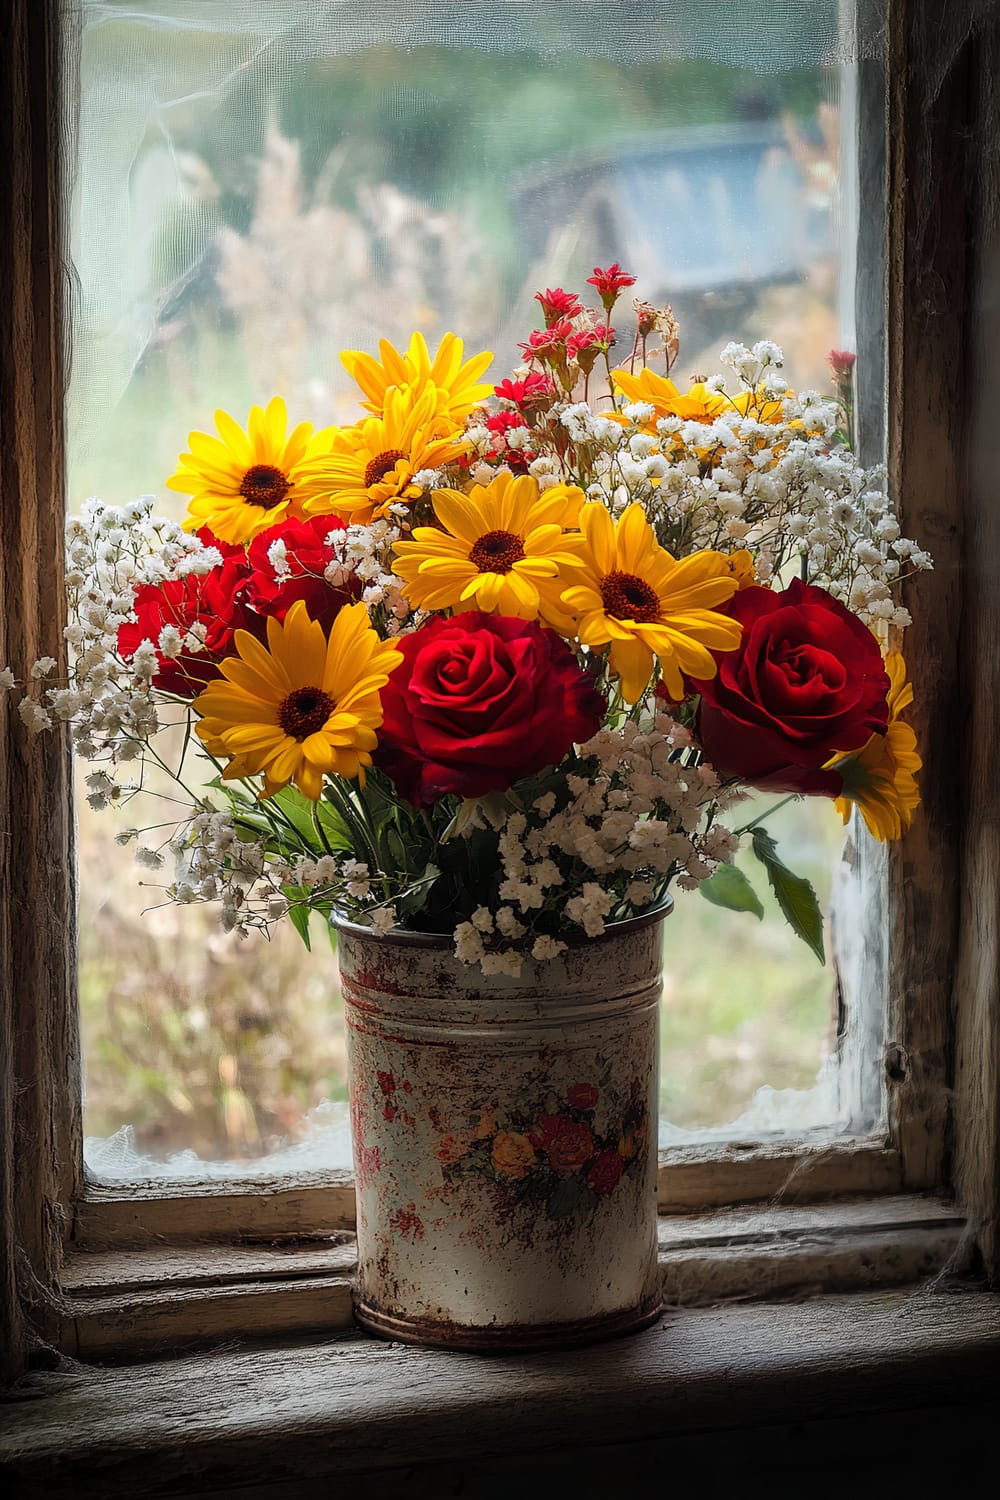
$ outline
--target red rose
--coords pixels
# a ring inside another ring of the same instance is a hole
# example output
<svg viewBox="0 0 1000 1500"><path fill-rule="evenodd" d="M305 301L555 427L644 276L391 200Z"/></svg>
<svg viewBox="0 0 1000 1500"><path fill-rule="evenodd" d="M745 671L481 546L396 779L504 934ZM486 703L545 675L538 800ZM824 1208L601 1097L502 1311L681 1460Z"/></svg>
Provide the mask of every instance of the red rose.
<svg viewBox="0 0 1000 1500"><path fill-rule="evenodd" d="M232 639L235 628L249 629L260 635L260 622L249 606L245 591L249 570L239 548L208 573L137 587L133 601L137 621L123 623L118 630L118 651L128 661L145 638L157 646L164 626L175 626L183 641L193 629L204 645L197 652L185 647L173 659L158 652L159 668L152 680L155 687L190 699L220 675L219 662L232 652ZM206 544L216 545L213 538Z"/></svg>
<svg viewBox="0 0 1000 1500"><path fill-rule="evenodd" d="M567 1117L560 1115L539 1115L528 1133L529 1140L536 1149L546 1150L559 1134L568 1122Z"/></svg>
<svg viewBox="0 0 1000 1500"><path fill-rule="evenodd" d="M890 686L877 641L860 619L825 590L795 580L783 593L752 585L738 592L720 609L741 621L745 629L738 649L717 655L718 671L715 679L693 683L703 697L696 730L706 756L720 773L768 790L840 796L842 778L821 768L834 752L859 749L874 732L885 732L888 717L887 696Z"/></svg>
<svg viewBox="0 0 1000 1500"><path fill-rule="evenodd" d="M568 1173L583 1165L592 1157L594 1150L594 1140L589 1126L566 1119L556 1136L550 1140L545 1148L551 1168L558 1173Z"/></svg>
<svg viewBox="0 0 1000 1500"><path fill-rule="evenodd" d="M216 536L206 525L198 529L195 533L205 548L215 548L220 554L224 560L230 557L239 556L245 560L245 547L241 544L233 544L225 541Z"/></svg>
<svg viewBox="0 0 1000 1500"><path fill-rule="evenodd" d="M617 1185L623 1171L623 1160L617 1150L607 1149L599 1154L592 1163L587 1179L588 1186L595 1192L602 1195L610 1194Z"/></svg>
<svg viewBox="0 0 1000 1500"><path fill-rule="evenodd" d="M565 1115L539 1115L528 1133L528 1139L535 1148L546 1153L551 1167L558 1172L568 1172L584 1164L593 1155L594 1143L590 1127L585 1124L575 1122Z"/></svg>
<svg viewBox="0 0 1000 1500"><path fill-rule="evenodd" d="M249 594L255 608L260 614L282 620L293 603L300 599L305 602L310 617L328 629L342 607L360 596L361 582L351 573L338 585L328 582L324 575L326 568L337 560L335 549L325 543L330 532L344 530L344 524L337 516L325 515L307 521L287 520L257 535L250 544L248 555L251 572ZM276 572L268 554L276 540L284 543L286 572Z"/></svg>
<svg viewBox="0 0 1000 1500"><path fill-rule="evenodd" d="M568 1091L567 1098L569 1105L573 1108L585 1111L593 1109L597 1102L599 1095L599 1089L591 1083L575 1083Z"/></svg>
<svg viewBox="0 0 1000 1500"><path fill-rule="evenodd" d="M564 641L553 631L522 619L470 611L451 619L437 617L397 641L404 658L382 690L383 722L374 761L391 777L401 795L417 806L427 806L450 792L468 798L508 789L516 780L559 762L573 743L586 740L598 730L606 705Z"/></svg>

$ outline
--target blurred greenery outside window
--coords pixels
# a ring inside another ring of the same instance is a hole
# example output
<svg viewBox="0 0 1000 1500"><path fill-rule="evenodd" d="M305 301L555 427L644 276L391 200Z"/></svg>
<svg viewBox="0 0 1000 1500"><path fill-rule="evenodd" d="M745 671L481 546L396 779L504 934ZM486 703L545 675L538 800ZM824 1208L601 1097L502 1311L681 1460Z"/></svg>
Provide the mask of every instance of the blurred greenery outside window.
<svg viewBox="0 0 1000 1500"><path fill-rule="evenodd" d="M352 8L341 4L85 0L72 254L77 276L70 400L70 509L93 493L114 504L154 492L164 513L180 517L184 502L162 489L191 428L207 429L218 406L243 418L250 403L281 393L296 416L327 424L359 415L337 353L454 329L471 348L493 348L497 380L519 360L515 347L535 321L534 291L557 284L581 290L593 266L617 260L639 277L636 293L673 306L682 326L678 378L713 371L723 342L768 336L784 346L790 384L828 390L827 352L853 339L853 136L844 6L833 0L755 6L753 28L733 27L732 5L516 3L483 8L461 0ZM212 907L171 907L114 837L123 826L157 822L152 785L121 814L92 814L80 794L80 993L85 1047L87 1162L99 1179L220 1175L348 1164L344 1031L334 954L322 940L307 955L291 928L240 945L220 931ZM763 923L682 893L666 928L662 1079L663 1139L777 1128L838 1128L834 979L792 935L767 895ZM827 910L844 834L828 802L789 805L773 825L787 863L812 880ZM626 353L633 333L621 318L618 340Z"/></svg>

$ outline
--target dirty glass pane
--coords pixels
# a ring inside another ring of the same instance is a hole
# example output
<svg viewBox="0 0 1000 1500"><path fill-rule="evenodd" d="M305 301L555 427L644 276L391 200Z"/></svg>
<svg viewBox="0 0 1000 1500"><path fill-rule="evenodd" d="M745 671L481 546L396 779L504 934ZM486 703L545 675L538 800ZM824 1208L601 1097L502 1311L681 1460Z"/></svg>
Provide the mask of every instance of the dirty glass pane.
<svg viewBox="0 0 1000 1500"><path fill-rule="evenodd" d="M496 350L495 378L507 373L534 318L533 292L545 286L581 287L594 266L620 260L652 302L671 301L681 323L680 377L713 370L723 342L767 336L783 345L792 383L828 390L827 351L853 345L855 126L852 8L834 0L765 0L736 28L731 4L653 3L380 3L84 0L73 249L76 283L70 403L70 508L94 493L115 504L151 492L164 513L180 516L184 503L162 487L190 430L280 392L299 416L323 423L357 416L337 351L455 329L470 347ZM89 1167L100 1177L194 1176L347 1164L343 1034L334 957L322 932L307 955L291 930L238 945L215 927L211 909L166 907L114 835L136 815L92 812L80 796L81 978ZM806 1100L767 1094L734 1130L838 1123L828 1057L837 1015L830 968L822 969L772 910L762 925L682 894L666 927L663 1098L669 1136L739 1120L759 1089L812 1091ZM838 853L837 819L822 803L785 809L784 841L825 902Z"/></svg>

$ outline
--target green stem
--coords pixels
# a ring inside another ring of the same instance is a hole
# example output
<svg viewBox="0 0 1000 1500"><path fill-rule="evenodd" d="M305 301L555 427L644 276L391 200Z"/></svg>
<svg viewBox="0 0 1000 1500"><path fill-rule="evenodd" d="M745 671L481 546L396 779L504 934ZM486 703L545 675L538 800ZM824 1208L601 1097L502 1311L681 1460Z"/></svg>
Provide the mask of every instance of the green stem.
<svg viewBox="0 0 1000 1500"><path fill-rule="evenodd" d="M370 836L364 820L360 815L359 810L350 797L341 788L336 777L330 777L327 782L331 796L349 829L353 832L355 838L365 850L370 871L373 877L380 869L377 848Z"/></svg>
<svg viewBox="0 0 1000 1500"><path fill-rule="evenodd" d="M801 794L793 792L766 810L750 822L733 831L736 836L740 836L756 827L778 810L790 802L797 800Z"/></svg>

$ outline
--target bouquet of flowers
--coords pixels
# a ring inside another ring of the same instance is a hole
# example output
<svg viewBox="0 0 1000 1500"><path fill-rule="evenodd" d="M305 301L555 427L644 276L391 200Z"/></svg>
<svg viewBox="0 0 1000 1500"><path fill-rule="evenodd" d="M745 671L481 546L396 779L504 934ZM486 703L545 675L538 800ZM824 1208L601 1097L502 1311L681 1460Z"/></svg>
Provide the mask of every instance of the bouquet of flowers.
<svg viewBox="0 0 1000 1500"><path fill-rule="evenodd" d="M913 696L896 642L909 617L899 598L901 580L932 563L901 533L878 471L865 471L850 449L852 355L833 355L835 394L790 391L775 344L729 344L720 355L725 374L675 385L679 330L671 310L633 300L635 333L627 358L613 363L615 306L634 279L613 265L589 278L599 309L560 288L537 293L542 322L521 346L525 362L494 387L482 381L491 355L465 356L461 340L447 332L433 357L420 333L402 353L383 340L379 355L342 353L367 413L350 427L289 426L281 398L251 409L246 429L219 410L214 435L194 431L167 486L190 498L183 523L156 518L151 497L118 508L91 499L67 530L72 679L57 684L53 659L35 662L18 711L32 732L68 721L76 751L94 764L86 781L92 806L126 805L154 771L169 778L179 816L152 835L130 827L119 834L177 902L218 901L223 926L240 934L287 917L309 943L309 914L452 934L459 958L490 973L518 973L524 957L552 958L572 939L659 904L672 883L735 909L760 909L752 884L732 860L746 838L789 921L822 958L822 925L813 890L784 866L762 816L740 826L733 807L752 790L829 797L845 821L855 806L877 839L900 837L918 805L916 737L902 717Z"/></svg>

